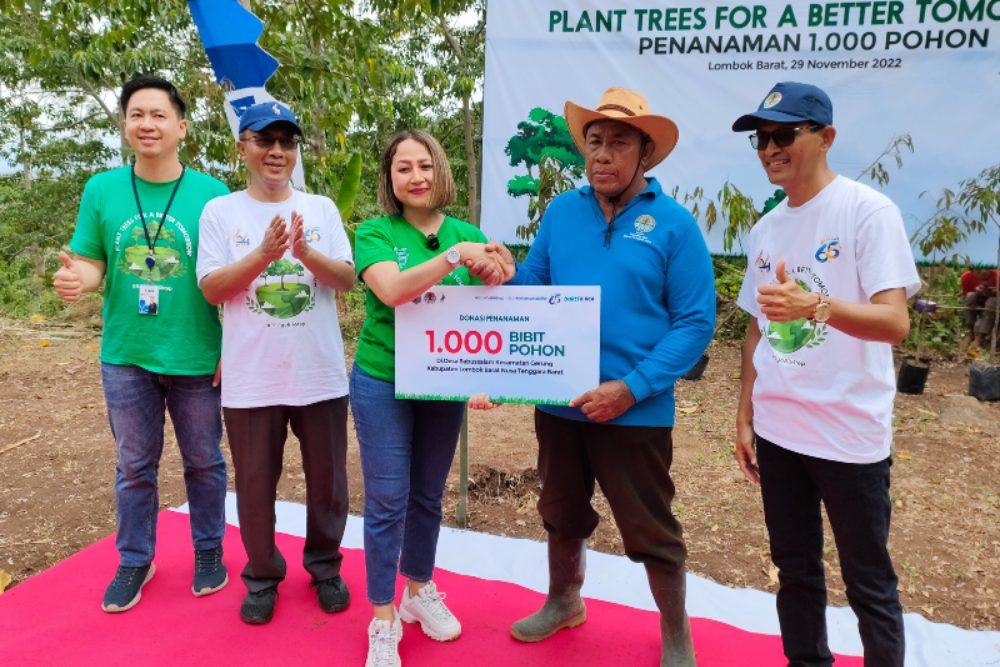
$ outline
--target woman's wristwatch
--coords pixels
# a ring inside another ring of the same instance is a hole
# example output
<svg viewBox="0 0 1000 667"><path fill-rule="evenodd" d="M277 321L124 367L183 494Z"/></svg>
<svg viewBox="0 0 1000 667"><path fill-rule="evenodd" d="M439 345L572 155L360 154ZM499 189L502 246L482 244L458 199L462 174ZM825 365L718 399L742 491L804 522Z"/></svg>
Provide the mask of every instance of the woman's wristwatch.
<svg viewBox="0 0 1000 667"><path fill-rule="evenodd" d="M448 262L453 268L457 268L461 263L461 254L457 246L453 246L449 248L445 254L445 257Z"/></svg>

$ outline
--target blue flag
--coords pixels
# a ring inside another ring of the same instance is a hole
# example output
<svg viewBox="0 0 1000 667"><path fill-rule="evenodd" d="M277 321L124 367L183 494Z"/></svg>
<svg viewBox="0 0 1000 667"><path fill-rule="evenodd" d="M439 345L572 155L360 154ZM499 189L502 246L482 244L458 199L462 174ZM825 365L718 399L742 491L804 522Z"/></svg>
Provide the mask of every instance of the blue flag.
<svg viewBox="0 0 1000 667"><path fill-rule="evenodd" d="M277 69L279 62L260 47L257 42L264 28L263 22L246 9L236 0L188 0L188 6L198 30L217 81L226 90L226 114L235 137L238 135L239 118L245 110L256 103L275 100L265 89L266 82ZM299 159L292 177L292 185L300 189L304 187L304 173Z"/></svg>

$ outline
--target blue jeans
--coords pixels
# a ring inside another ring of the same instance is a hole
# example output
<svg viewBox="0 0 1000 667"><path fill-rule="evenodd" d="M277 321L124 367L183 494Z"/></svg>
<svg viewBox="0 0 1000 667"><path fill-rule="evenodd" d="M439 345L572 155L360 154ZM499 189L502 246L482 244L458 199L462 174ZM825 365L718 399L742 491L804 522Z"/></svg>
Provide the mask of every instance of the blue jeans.
<svg viewBox="0 0 1000 667"><path fill-rule="evenodd" d="M154 557L157 513L159 508L157 476L164 440L165 411L169 410L182 458L194 548L198 550L214 548L220 544L225 530L225 496L227 484L226 466L220 447L222 428L219 388L212 386L212 376L161 375L135 366L102 363L102 378L110 425L116 443L117 457L115 489L117 510L117 545L121 566L138 567L150 563Z"/></svg>
<svg viewBox="0 0 1000 667"><path fill-rule="evenodd" d="M401 400L394 398L394 384L377 379L355 365L350 376L350 401L359 443L365 491L364 522L364 545L367 574L368 601L377 606L394 602L397 567L402 575L416 582L431 581L442 514L441 503L447 477L453 460L465 407L463 402Z"/></svg>
<svg viewBox="0 0 1000 667"><path fill-rule="evenodd" d="M757 436L756 440L765 522L768 530L772 560L778 568L779 587L776 600L784 651L790 667L828 667L834 663L827 641L826 616L827 593L823 559L823 527L820 504L826 508L839 555L848 601L858 619L866 667L902 667L905 649L904 625L898 594L898 582L887 548L890 526L891 504L889 493L891 457L872 464L853 464L821 459L792 452Z"/></svg>

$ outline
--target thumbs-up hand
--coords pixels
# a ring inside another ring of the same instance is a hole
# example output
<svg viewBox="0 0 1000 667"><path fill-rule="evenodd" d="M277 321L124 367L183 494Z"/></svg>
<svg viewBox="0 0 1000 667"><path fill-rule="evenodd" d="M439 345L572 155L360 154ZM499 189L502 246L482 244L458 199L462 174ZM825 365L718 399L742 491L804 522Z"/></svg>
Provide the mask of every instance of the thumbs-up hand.
<svg viewBox="0 0 1000 667"><path fill-rule="evenodd" d="M776 267L776 278L779 283L786 283L792 280L787 274L785 261L781 259L778 263Z"/></svg>
<svg viewBox="0 0 1000 667"><path fill-rule="evenodd" d="M60 251L59 258L62 265L53 276L53 286L58 296L64 301L68 303L73 303L79 300L83 292L82 279L79 271L74 262L65 251Z"/></svg>
<svg viewBox="0 0 1000 667"><path fill-rule="evenodd" d="M761 305L761 312L772 322L784 322L793 321L807 317L813 313L818 302L818 293L809 292L801 288L795 280L786 272L786 264L784 260L777 262L775 274L778 283L762 285L758 288L757 302Z"/></svg>

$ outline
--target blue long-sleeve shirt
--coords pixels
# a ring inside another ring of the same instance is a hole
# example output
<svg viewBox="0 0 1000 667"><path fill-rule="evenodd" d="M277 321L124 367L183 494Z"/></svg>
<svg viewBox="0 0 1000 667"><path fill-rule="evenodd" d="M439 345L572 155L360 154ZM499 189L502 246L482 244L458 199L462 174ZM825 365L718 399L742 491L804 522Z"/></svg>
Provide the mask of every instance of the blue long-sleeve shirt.
<svg viewBox="0 0 1000 667"><path fill-rule="evenodd" d="M713 268L706 243L692 215L672 198L664 194L657 180L649 177L649 185L616 215L609 248L605 243L607 224L590 185L560 195L549 204L531 249L509 284L526 285L601 285L600 382L623 379L637 403L609 424L640 426L672 426L674 421L673 383L695 363L712 339L715 317L715 294ZM539 408L559 417L588 421L580 409L545 404Z"/></svg>

